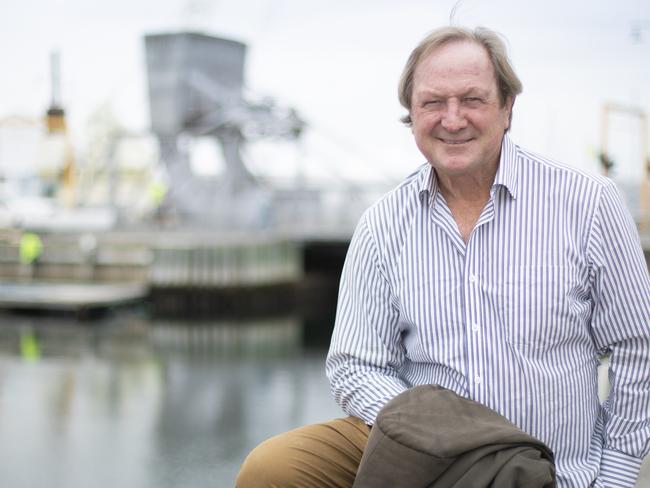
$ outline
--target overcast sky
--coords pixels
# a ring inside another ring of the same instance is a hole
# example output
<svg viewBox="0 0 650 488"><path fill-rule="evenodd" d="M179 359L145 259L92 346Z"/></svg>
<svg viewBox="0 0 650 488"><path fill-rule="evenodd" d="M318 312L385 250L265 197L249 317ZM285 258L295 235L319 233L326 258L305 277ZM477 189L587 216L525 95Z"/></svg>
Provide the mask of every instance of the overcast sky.
<svg viewBox="0 0 650 488"><path fill-rule="evenodd" d="M383 171L404 176L422 162L409 133L398 121L403 112L395 97L398 78L410 50L430 29L447 24L455 1L324 0L128 0L24 0L13 2L4 0L0 17L0 118L12 115L40 117L50 104L49 52L59 48L62 58L63 98L76 148L82 150L88 116L100 106L109 103L122 124L135 131L149 127L143 40L143 34L189 29L243 41L249 46L246 70L247 85L254 93L273 96L278 102L295 107L308 122L314 134L354 153L361 172ZM511 57L525 89L516 102L512 134L518 143L581 168L598 170L594 155L599 145L600 107L606 101L638 106L650 113L650 3L646 0L550 0L531 2L511 0L464 0L456 9L455 22L466 26L484 25L500 31L508 40ZM637 176L641 174L638 126L635 121L618 116L612 123L612 144L620 175ZM332 155L320 158L318 164L336 166Z"/></svg>

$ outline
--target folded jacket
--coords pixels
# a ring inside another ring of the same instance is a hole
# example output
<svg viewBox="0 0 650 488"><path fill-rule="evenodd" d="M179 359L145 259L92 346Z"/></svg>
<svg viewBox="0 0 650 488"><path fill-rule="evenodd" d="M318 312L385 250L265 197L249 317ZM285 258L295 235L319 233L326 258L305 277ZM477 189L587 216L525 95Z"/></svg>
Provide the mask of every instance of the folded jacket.
<svg viewBox="0 0 650 488"><path fill-rule="evenodd" d="M379 414L373 427L354 482L354 488L415 488L424 487L447 488L480 488L487 487L510 488L555 488L555 470L552 451L540 441L522 431L498 413L481 404L459 396L451 391L435 385L422 385L403 392L386 404Z"/></svg>

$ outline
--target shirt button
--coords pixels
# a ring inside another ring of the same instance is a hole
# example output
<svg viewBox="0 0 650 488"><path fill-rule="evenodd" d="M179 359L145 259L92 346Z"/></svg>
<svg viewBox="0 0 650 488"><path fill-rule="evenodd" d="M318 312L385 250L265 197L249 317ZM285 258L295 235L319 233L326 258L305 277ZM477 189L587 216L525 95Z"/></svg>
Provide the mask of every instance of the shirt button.
<svg viewBox="0 0 650 488"><path fill-rule="evenodd" d="M482 380L482 378L480 376L476 375L474 380L476 384L480 384Z"/></svg>
<svg viewBox="0 0 650 488"><path fill-rule="evenodd" d="M472 326L472 330L475 332L478 332L480 327L478 323L474 323Z"/></svg>
<svg viewBox="0 0 650 488"><path fill-rule="evenodd" d="M476 276L474 274L470 274L469 279L470 283L475 283L476 281Z"/></svg>

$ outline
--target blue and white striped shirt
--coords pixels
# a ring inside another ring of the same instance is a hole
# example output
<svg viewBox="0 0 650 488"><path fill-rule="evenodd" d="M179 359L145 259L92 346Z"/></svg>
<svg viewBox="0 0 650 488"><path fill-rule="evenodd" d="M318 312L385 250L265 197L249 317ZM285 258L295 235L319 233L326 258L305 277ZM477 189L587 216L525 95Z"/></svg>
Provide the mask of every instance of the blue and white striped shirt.
<svg viewBox="0 0 650 488"><path fill-rule="evenodd" d="M335 398L345 412L371 424L386 401L413 385L438 384L494 409L525 431L546 443L555 453L559 487L634 486L643 457L650 451L650 281L635 226L614 186L608 179L586 174L528 152L512 143L506 134L490 198L466 244L438 187L433 169L427 163L365 213L354 234L343 271L335 326L326 369ZM598 398L597 369L600 354L610 353L611 394L602 406Z"/></svg>

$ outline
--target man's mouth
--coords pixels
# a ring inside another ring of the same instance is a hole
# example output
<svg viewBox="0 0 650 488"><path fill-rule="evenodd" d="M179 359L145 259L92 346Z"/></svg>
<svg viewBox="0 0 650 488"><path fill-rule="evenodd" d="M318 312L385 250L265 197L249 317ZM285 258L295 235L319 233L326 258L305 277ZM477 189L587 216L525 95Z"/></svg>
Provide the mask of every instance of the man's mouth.
<svg viewBox="0 0 650 488"><path fill-rule="evenodd" d="M460 145L471 141L471 137L470 139L462 139L458 140L454 139L448 139L440 138L441 141L446 144L453 145Z"/></svg>

